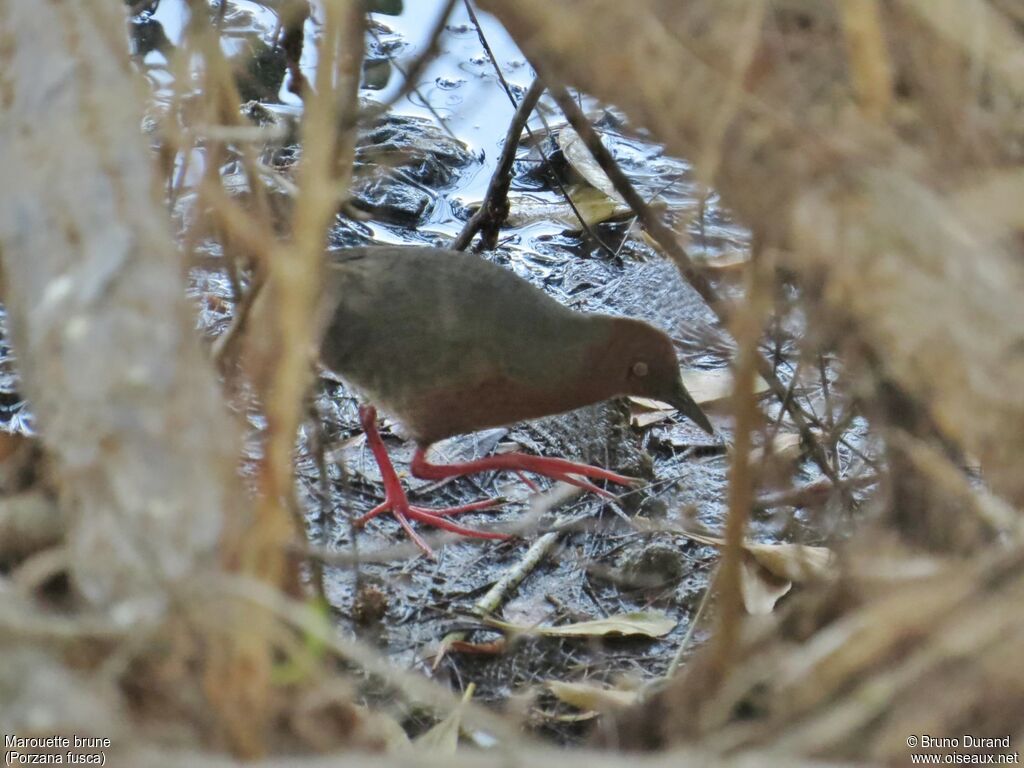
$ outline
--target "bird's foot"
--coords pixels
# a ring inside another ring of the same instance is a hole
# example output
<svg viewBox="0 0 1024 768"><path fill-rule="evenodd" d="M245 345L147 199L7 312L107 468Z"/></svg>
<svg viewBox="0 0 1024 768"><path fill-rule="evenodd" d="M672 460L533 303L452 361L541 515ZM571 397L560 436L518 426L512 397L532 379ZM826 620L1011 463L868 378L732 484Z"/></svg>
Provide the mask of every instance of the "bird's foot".
<svg viewBox="0 0 1024 768"><path fill-rule="evenodd" d="M494 539L502 540L512 538L507 534L479 530L456 524L446 518L463 513L495 508L505 502L502 498L488 499L448 508L430 508L414 505L409 502L405 491L399 488L398 495L386 497L385 501L375 507L369 512L355 520L355 525L362 527L371 519L381 514L390 512L420 549L429 556L433 556L433 551L412 527L409 521L413 520L471 538Z"/></svg>
<svg viewBox="0 0 1024 768"><path fill-rule="evenodd" d="M429 557L434 557L433 551L422 537L411 527L410 519L468 537L488 539L507 539L512 537L503 533L483 531L459 525L446 518L459 514L493 508L505 502L503 498L487 499L453 507L433 509L411 504L391 462L375 424L376 412L371 406L365 406L360 409L360 417L368 443L381 471L385 492L385 500L354 522L360 528L371 519L383 513L390 512L417 546Z"/></svg>
<svg viewBox="0 0 1024 768"><path fill-rule="evenodd" d="M572 484L606 498L616 498L613 494L597 486L585 478L606 480L624 486L634 487L642 481L598 467L554 457L542 457L518 452L496 455L466 462L440 465L432 464L426 459L426 450L418 447L410 468L413 474L419 478L437 480L495 470L506 470L518 473L527 472Z"/></svg>

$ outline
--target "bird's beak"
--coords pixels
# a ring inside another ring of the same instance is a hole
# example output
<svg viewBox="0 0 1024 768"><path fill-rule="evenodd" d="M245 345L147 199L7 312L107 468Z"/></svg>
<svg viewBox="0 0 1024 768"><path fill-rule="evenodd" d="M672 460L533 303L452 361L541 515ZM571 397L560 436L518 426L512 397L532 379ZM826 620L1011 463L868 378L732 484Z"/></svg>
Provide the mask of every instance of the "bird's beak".
<svg viewBox="0 0 1024 768"><path fill-rule="evenodd" d="M688 392L679 378L675 385L673 395L668 403L710 435L714 435L714 430L708 418L701 408Z"/></svg>

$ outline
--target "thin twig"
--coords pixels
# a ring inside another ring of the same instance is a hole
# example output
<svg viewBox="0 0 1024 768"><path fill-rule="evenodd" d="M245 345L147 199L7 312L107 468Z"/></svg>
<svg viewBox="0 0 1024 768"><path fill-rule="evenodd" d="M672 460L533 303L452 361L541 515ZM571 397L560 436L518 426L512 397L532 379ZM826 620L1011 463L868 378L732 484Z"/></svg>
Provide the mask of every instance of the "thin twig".
<svg viewBox="0 0 1024 768"><path fill-rule="evenodd" d="M515 96L503 73L483 31L482 26L469 0L462 0L469 16L476 29L478 37L491 63L499 82L514 107L516 103ZM579 210L568 191L556 174L552 173L552 177L557 188L579 222L583 231L604 251L612 258L617 258L616 252L603 242ZM525 129L529 137L536 142L536 146L544 164L551 169L551 162L543 147L527 124ZM542 113L540 117L548 136L552 135L552 130Z"/></svg>
<svg viewBox="0 0 1024 768"><path fill-rule="evenodd" d="M451 247L455 250L463 250L468 247L476 233L484 229L484 248L488 250L495 248L498 231L508 215L508 192L512 177L512 171L521 134L544 89L543 83L538 77L533 82L519 105L507 130L501 155L481 205L465 225Z"/></svg>
<svg viewBox="0 0 1024 768"><path fill-rule="evenodd" d="M468 15L476 30L478 39L484 49L485 53L492 64L494 68L500 84L504 90L509 99L514 103L514 97L511 89L508 83L500 69L497 59L492 50L470 0L463 0L464 7Z"/></svg>
<svg viewBox="0 0 1024 768"><path fill-rule="evenodd" d="M747 525L754 494L754 476L750 462L752 438L760 413L754 392L758 359L757 344L762 331L762 305L764 298L764 273L768 271L763 263L763 253L756 246L748 274L747 301L743 311L736 315L734 332L738 345L732 400L732 411L735 419L734 442L728 489L728 506L723 557L719 572L719 590L720 611L712 664L720 679L731 666L738 650L743 610L743 598L741 588L741 574Z"/></svg>
<svg viewBox="0 0 1024 768"><path fill-rule="evenodd" d="M474 604L473 612L479 615L493 614L511 591L517 587L549 553L559 538L559 533L551 532L543 535L534 542L516 565L504 573L501 577L483 597Z"/></svg>
<svg viewBox="0 0 1024 768"><path fill-rule="evenodd" d="M685 654L691 643L696 630L699 625L712 593L714 585L717 580L717 569L708 578L708 582L697 609L692 618L685 634L667 670L665 677L670 678L674 677L683 660Z"/></svg>
<svg viewBox="0 0 1024 768"><path fill-rule="evenodd" d="M472 608L473 613L482 617L487 617L494 613L511 593L537 566L549 553L559 539L560 534L556 532L549 532L538 538L529 548L515 565L505 572L502 576ZM445 656L447 650L454 643L465 641L468 635L466 631L449 632L442 640L432 666L436 669Z"/></svg>
<svg viewBox="0 0 1024 768"><path fill-rule="evenodd" d="M423 95L415 82L410 80L406 70L395 59L391 59L391 64L403 77L409 88L405 95L411 92L416 94L420 99L423 105L435 119L440 127L454 140L459 141L449 125ZM365 121L360 113L344 122L343 126L349 129L359 124L364 124L369 118ZM375 41L380 45L380 37L372 27L369 30Z"/></svg>
<svg viewBox="0 0 1024 768"><path fill-rule="evenodd" d="M313 457L318 473L318 485L317 492L320 509L319 521L314 534L322 544L325 538L324 531L330 528L333 521L331 497L332 493L326 458L326 437L323 422L315 398L312 393L307 402L308 412L307 416L311 431L309 442L309 450ZM327 601L324 581L325 571L323 562L316 559L310 559L309 564L311 572L310 580L319 597L326 605Z"/></svg>

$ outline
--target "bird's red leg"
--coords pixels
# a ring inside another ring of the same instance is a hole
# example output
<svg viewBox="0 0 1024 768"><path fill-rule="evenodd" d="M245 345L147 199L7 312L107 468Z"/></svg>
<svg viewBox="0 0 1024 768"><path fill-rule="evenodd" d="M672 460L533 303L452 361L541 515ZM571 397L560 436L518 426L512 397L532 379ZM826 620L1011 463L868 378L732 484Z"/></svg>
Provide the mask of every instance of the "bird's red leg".
<svg viewBox="0 0 1024 768"><path fill-rule="evenodd" d="M533 493L539 493L541 488L529 478L521 471L517 470L515 473L522 483L528 487Z"/></svg>
<svg viewBox="0 0 1024 768"><path fill-rule="evenodd" d="M385 501L355 521L356 525L361 526L374 517L385 512L391 512L416 545L428 556L433 556L432 551L423 539L414 531L409 522L410 518L432 526L470 537L490 539L508 539L510 535L494 532L480 531L456 524L444 518L457 514L491 508L500 504L501 500L489 499L449 508L433 509L416 506L410 504L376 427L376 410L371 406L361 406L360 411L360 420L369 445L381 472L385 493Z"/></svg>
<svg viewBox="0 0 1024 768"><path fill-rule="evenodd" d="M491 456L471 461L443 465L431 464L426 458L426 448L419 447L411 464L411 471L418 478L438 480L487 471L502 470L533 473L572 484L607 498L613 499L614 495L581 478L603 479L622 485L631 486L636 484L637 480L602 468L570 461L562 458L542 457L517 452Z"/></svg>

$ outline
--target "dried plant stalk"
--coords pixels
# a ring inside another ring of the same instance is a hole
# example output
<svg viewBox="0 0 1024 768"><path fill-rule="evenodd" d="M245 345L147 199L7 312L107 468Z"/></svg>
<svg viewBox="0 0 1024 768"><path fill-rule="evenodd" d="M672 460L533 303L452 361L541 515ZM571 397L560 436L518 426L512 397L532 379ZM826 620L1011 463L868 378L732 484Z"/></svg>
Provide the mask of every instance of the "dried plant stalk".
<svg viewBox="0 0 1024 768"><path fill-rule="evenodd" d="M215 377L197 342L180 265L156 189L150 152L139 130L142 92L120 33L123 15L101 4L40 5L18 0L0 5L0 28L13 31L2 50L5 104L0 124L0 160L8 181L0 186L0 244L6 281L4 296L23 382L45 442L56 461L55 473L63 498L77 510L68 538L74 582L97 606L112 607L128 599L138 612L163 610L168 586L212 562L226 511L238 508L244 498L235 474L237 434L221 400Z"/></svg>
<svg viewBox="0 0 1024 768"><path fill-rule="evenodd" d="M311 375L316 330L314 322L320 299L327 229L348 188L354 148L353 125L362 56L363 25L360 5L350 0L338 0L324 4L324 23L320 40L315 91L307 90L303 132L303 155L297 174L298 190L291 243L270 248L266 265L268 310L262 315L265 325L256 332L268 336L265 379L261 380L267 420L265 457L260 470L260 496L252 526L238 532L234 546L241 570L279 588L294 591L299 577L288 548L296 537L293 462L293 449ZM259 606L247 606L243 630L228 637L220 655L214 654L207 674L206 688L228 730L234 750L249 757L263 753L265 737L273 707L271 683L273 615ZM344 121L350 126L348 133L338 131Z"/></svg>
<svg viewBox="0 0 1024 768"><path fill-rule="evenodd" d="M854 88L864 114L872 120L879 121L883 119L891 106L893 98L892 75L877 0L841 0L840 7L844 37L846 42L848 59Z"/></svg>
<svg viewBox="0 0 1024 768"><path fill-rule="evenodd" d="M762 331L764 313L766 276L769 272L762 263L766 254L758 251L748 273L746 304L737 313L733 321L733 333L738 345L732 398L735 429L728 492L729 509L725 535L726 544L716 583L719 593L719 618L712 663L716 680L724 678L736 657L744 613L741 586L741 572L747 526L755 489L755 468L751 465L752 437L759 424L760 414L754 391L759 353L757 347Z"/></svg>

